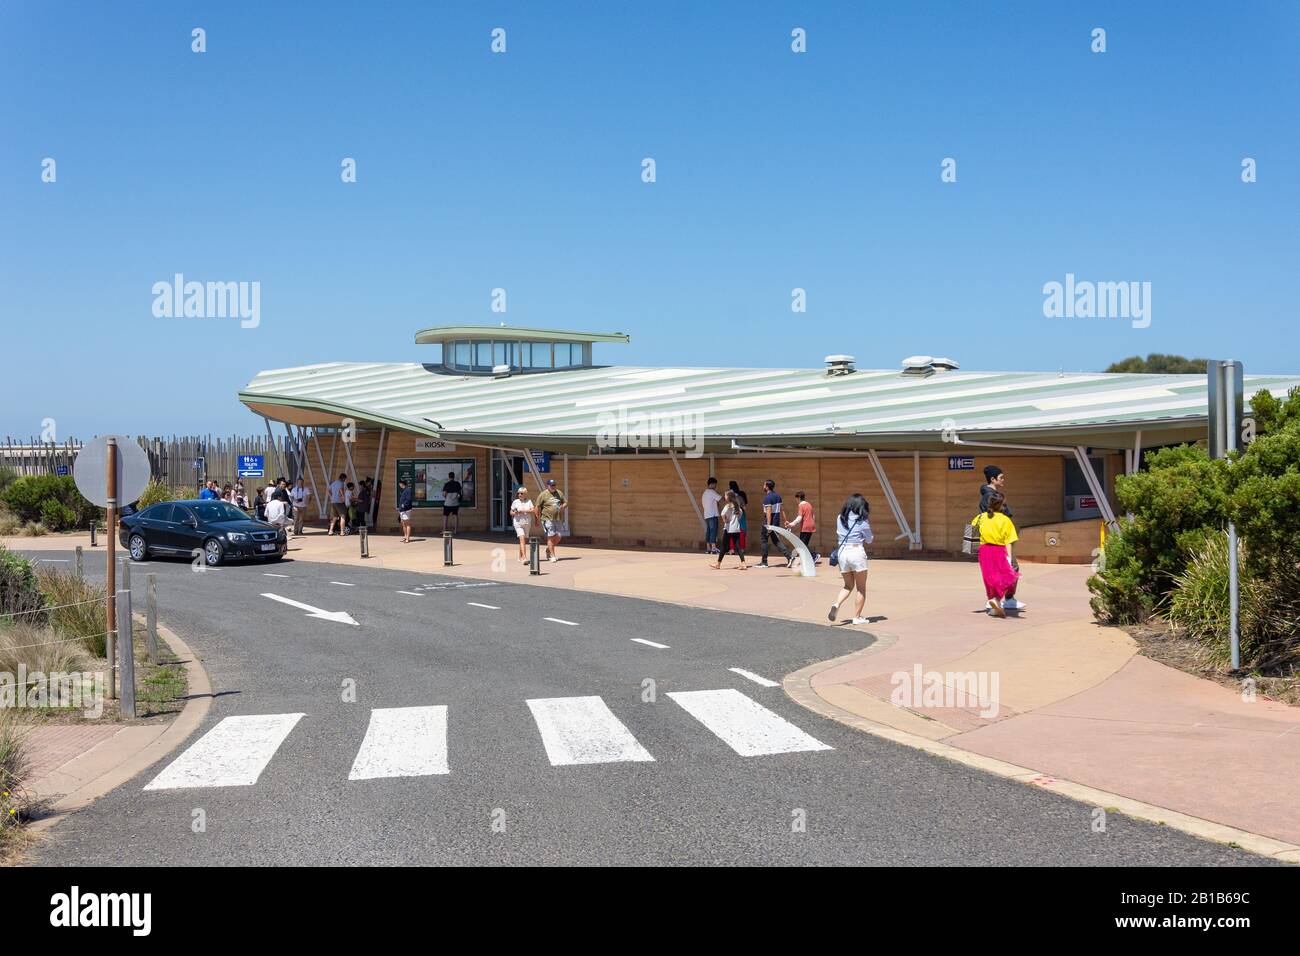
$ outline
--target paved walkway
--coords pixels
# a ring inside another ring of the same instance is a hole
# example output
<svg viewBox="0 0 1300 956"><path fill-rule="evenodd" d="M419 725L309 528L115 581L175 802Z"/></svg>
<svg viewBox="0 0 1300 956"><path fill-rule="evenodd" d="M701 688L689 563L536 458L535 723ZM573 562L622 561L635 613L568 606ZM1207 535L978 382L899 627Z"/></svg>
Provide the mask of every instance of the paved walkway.
<svg viewBox="0 0 1300 956"><path fill-rule="evenodd" d="M1020 595L1028 609L1001 621L982 613L983 594L975 564L961 561L876 560L871 567L865 630L878 639L870 648L816 668L807 685L836 717L853 718L962 751L973 762L1033 769L1032 782L1069 781L1281 841L1300 845L1300 710L1260 698L1247 703L1234 691L1143 658L1124 632L1096 625L1088 608L1087 567L1024 564ZM826 615L840 576L823 563L814 579L779 568L710 571L703 555L562 546L560 562L542 564L543 575L530 577L511 540L457 539L455 575L601 592L827 624ZM443 573L442 541L434 537L403 544L395 537L371 537L371 559L360 559L358 539L312 532L291 542L291 558ZM10 539L13 547L71 547L79 538Z"/></svg>

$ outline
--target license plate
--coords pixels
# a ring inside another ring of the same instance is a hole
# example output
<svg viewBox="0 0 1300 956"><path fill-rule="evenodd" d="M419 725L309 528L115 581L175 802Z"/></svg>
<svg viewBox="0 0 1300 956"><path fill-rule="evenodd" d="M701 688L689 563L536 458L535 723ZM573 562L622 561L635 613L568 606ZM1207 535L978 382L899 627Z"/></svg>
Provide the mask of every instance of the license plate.
<svg viewBox="0 0 1300 956"><path fill-rule="evenodd" d="M277 545L273 543L267 543L259 545L260 550L265 552L272 551L276 551Z"/></svg>

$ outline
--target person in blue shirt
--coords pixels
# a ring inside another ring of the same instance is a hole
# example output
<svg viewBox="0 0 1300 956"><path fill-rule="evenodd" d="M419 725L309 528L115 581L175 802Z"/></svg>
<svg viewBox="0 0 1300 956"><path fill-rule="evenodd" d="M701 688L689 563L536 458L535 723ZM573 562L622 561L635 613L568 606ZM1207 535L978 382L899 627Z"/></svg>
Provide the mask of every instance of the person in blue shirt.
<svg viewBox="0 0 1300 956"><path fill-rule="evenodd" d="M396 504L403 535L402 542L409 543L411 539L411 514L413 506L413 491L407 480L403 479L399 481L399 489Z"/></svg>
<svg viewBox="0 0 1300 956"><path fill-rule="evenodd" d="M869 622L863 614L865 608L868 561L865 546L873 542L874 536L869 524L869 504L862 495L856 493L849 496L837 519L837 544L833 559L842 575L843 583L836 600L828 611L828 618L832 623L836 620L839 609L851 594L856 594L853 624L864 624Z"/></svg>
<svg viewBox="0 0 1300 956"><path fill-rule="evenodd" d="M216 483L212 480L208 480L204 488L199 495L200 500L209 500L218 499L220 495L216 487Z"/></svg>
<svg viewBox="0 0 1300 956"><path fill-rule="evenodd" d="M783 500L775 490L775 482L769 479L764 482L765 493L762 503L764 518L764 528L762 532L762 547L761 560L757 567L768 568L769 543L774 543L789 567L793 561L793 553L788 549L775 531L770 530L768 526L782 527L781 509Z"/></svg>

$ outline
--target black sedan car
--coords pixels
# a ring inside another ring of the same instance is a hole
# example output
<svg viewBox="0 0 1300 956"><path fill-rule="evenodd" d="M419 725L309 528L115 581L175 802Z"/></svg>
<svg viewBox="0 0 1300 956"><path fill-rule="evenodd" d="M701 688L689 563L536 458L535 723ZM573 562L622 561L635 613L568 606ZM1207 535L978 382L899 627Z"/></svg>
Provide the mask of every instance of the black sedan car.
<svg viewBox="0 0 1300 956"><path fill-rule="evenodd" d="M119 539L133 560L142 561L154 554L182 555L189 557L200 551L205 564L216 567L229 559L261 559L276 561L283 557L287 548L287 538L284 530L251 518L237 506L218 500L188 500L159 503L120 518Z"/></svg>

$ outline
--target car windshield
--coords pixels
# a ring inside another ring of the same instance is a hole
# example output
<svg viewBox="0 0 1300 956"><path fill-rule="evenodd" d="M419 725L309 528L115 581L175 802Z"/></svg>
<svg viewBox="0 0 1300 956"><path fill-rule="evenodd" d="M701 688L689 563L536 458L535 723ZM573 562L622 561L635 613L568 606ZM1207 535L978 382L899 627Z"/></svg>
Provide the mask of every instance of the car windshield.
<svg viewBox="0 0 1300 956"><path fill-rule="evenodd" d="M205 523L241 520L248 520L247 514L240 509L226 502L206 501L189 506L197 516L198 520Z"/></svg>

